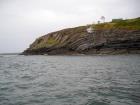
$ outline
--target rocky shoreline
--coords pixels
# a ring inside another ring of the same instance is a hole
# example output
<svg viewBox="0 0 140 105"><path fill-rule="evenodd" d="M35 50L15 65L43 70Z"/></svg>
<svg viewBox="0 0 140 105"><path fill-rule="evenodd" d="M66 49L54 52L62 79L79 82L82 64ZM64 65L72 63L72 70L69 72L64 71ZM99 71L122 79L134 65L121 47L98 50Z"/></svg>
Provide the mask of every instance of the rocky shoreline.
<svg viewBox="0 0 140 105"><path fill-rule="evenodd" d="M136 29L123 28L117 27L117 28L113 26L114 27L108 28L102 28L103 27L102 25L104 24L101 24L100 28L96 27L98 28L95 27L93 32L92 33L88 33L86 28L90 26L84 26L66 29L51 33L50 33L39 38L35 40L36 41L32 43L29 48L22 53L22 54L27 55L42 55L46 54L51 55L63 55L84 54L88 55L95 54L122 54L126 53L135 54L140 54L140 30L136 28ZM112 23L105 23L105 25L112 25ZM140 18L138 18L138 21L140 21Z"/></svg>

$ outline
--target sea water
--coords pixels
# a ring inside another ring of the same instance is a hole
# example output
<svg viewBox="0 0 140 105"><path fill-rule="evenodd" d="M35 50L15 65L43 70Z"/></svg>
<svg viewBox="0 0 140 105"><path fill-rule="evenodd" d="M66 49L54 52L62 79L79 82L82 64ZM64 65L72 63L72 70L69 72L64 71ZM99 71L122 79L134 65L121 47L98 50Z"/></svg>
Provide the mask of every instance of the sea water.
<svg viewBox="0 0 140 105"><path fill-rule="evenodd" d="M0 105L140 105L140 55L108 55L102 56L97 55L95 56L85 56L87 55L79 56L34 56L12 55L0 55Z"/></svg>

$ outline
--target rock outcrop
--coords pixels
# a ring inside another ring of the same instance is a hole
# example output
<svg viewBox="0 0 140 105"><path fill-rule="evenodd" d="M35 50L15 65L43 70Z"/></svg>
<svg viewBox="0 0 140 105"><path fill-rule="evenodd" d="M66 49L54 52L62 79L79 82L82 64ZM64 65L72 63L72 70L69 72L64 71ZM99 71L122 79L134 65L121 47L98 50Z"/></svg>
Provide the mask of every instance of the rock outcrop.
<svg viewBox="0 0 140 105"><path fill-rule="evenodd" d="M23 54L27 55L30 54L47 54L51 55L60 54L104 54L111 54L130 53L140 53L140 29L136 27L129 27L134 24L131 23L138 22L135 26L139 25L140 27L140 18L137 18L136 21L132 21L127 23L129 25L125 26L121 25L119 23L106 23L97 25L90 25L91 28L93 26L94 30L93 33L89 33L88 34L87 29L89 26L84 26L73 28L66 29L51 33L50 33L39 38L35 40L36 41L32 43L28 49L23 52Z"/></svg>

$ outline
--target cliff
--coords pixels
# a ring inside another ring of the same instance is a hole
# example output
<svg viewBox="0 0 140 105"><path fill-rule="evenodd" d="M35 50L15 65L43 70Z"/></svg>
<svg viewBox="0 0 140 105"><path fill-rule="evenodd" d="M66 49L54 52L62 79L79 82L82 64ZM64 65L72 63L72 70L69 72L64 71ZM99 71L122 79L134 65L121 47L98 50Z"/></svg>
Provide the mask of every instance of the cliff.
<svg viewBox="0 0 140 105"><path fill-rule="evenodd" d="M135 19L121 20L116 22L112 22L90 25L86 26L82 26L73 28L65 29L55 32L50 33L46 35L42 36L34 41L27 50L26 50L22 53L26 55L38 54L47 54L51 55L60 54L105 54L111 54L130 53L140 53L140 18L137 18ZM87 32L87 28L89 27L93 29L93 32L90 32L92 33Z"/></svg>

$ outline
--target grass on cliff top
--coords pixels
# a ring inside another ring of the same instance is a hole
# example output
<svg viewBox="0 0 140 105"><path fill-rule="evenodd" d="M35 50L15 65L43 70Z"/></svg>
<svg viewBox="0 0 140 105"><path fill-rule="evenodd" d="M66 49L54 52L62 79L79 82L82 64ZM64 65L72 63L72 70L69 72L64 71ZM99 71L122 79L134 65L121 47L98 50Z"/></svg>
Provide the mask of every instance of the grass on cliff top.
<svg viewBox="0 0 140 105"><path fill-rule="evenodd" d="M84 33L86 33L86 28L88 27L84 26L80 26L78 27L70 28L61 30L56 32L57 33L61 34L62 35L67 35L72 36L77 34L82 35Z"/></svg>
<svg viewBox="0 0 140 105"><path fill-rule="evenodd" d="M92 26L93 28L98 29L123 29L136 30L140 30L140 18L137 18L133 19L121 20L117 22L112 22L97 24Z"/></svg>

